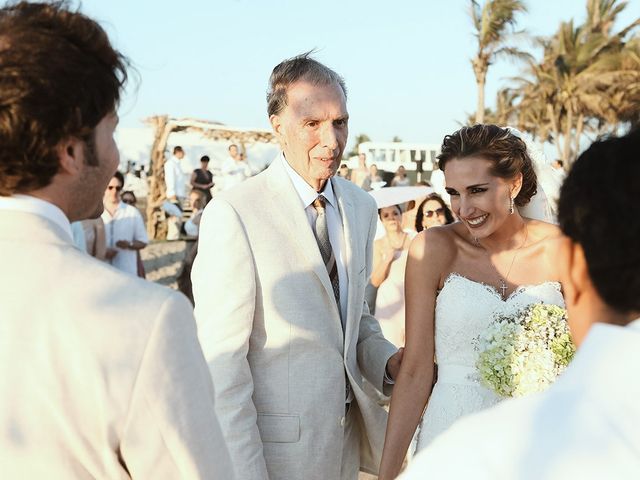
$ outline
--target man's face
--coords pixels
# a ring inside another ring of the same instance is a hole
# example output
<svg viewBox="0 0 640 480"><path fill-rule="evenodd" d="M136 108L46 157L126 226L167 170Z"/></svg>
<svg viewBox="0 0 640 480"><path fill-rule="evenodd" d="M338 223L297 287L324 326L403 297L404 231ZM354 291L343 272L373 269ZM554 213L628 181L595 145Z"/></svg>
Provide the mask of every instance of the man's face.
<svg viewBox="0 0 640 480"><path fill-rule="evenodd" d="M178 152L177 150L174 154L175 157L180 160L184 157L184 151L180 150Z"/></svg>
<svg viewBox="0 0 640 480"><path fill-rule="evenodd" d="M119 203L121 199L121 191L123 186L117 177L113 177L109 182L104 194L104 203Z"/></svg>
<svg viewBox="0 0 640 480"><path fill-rule="evenodd" d="M237 146L233 145L232 144L229 148L229 153L231 157L236 158L238 155L238 150Z"/></svg>
<svg viewBox="0 0 640 480"><path fill-rule="evenodd" d="M311 186L318 191L322 189L326 180L333 176L338 168L348 138L348 116L345 96L340 86L336 83L325 85L314 85L306 81L302 80L291 85L287 92L287 105L280 114L270 116L270 121L283 149L286 159L293 169Z"/></svg>
<svg viewBox="0 0 640 480"><path fill-rule="evenodd" d="M93 146L84 144L84 160L83 171L80 177L77 190L78 219L97 218L103 212L103 195L119 164L119 153L113 135L118 122L118 117L114 112L105 116L95 128ZM89 156L96 156L98 165L89 165L87 161Z"/></svg>

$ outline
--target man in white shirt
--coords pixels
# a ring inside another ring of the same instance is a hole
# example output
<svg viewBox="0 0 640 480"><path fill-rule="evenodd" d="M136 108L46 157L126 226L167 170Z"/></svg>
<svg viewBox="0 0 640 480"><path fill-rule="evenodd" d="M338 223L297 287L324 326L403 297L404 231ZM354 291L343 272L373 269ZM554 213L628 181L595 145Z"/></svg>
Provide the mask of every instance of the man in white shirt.
<svg viewBox="0 0 640 480"><path fill-rule="evenodd" d="M182 206L186 196L186 181L181 162L185 156L183 148L180 145L173 148L173 155L164 163L164 171L167 201L176 206L171 211L177 213L178 211L182 212ZM167 240L176 240L179 238L181 226L181 216L168 214L168 229Z"/></svg>
<svg viewBox="0 0 640 480"><path fill-rule="evenodd" d="M205 209L200 227L200 244L192 274L194 298L200 338L216 387L216 406L238 478L255 480L328 479L356 480L360 468L375 473L380 459L387 413L363 391L363 376L382 391L387 364L392 378L398 370L401 353L384 339L364 300L364 290L371 271L372 247L377 217L374 199L349 181L334 177L347 142L348 120L344 82L335 72L304 54L281 63L271 73L268 111L273 129L280 142L283 152L266 171L217 196Z"/></svg>
<svg viewBox="0 0 640 480"><path fill-rule="evenodd" d="M113 136L118 119L115 109L126 79L127 60L110 45L107 35L97 23L63 3L20 3L0 7L0 238L0 432L0 463L3 479L233 479L229 456L214 411L214 391L198 340L189 302L179 293L127 275L83 253L73 245L70 222L99 217L103 209L102 195L120 160Z"/></svg>
<svg viewBox="0 0 640 480"><path fill-rule="evenodd" d="M148 238L142 217L138 209L121 201L121 191L123 187L124 179L120 172L116 170L105 191L103 199L104 209L101 217L104 223L107 249L106 258L115 268L134 275L138 274L137 252L145 248L148 242Z"/></svg>
<svg viewBox="0 0 640 480"><path fill-rule="evenodd" d="M578 350L572 362L558 380L544 393L505 402L490 410L461 420L417 456L402 479L409 480L438 478L473 479L623 479L640 478L640 263L638 243L640 236L640 209L638 180L640 176L640 130L623 137L595 143L580 156L565 180L559 202L559 223L564 236L558 239L558 259L564 270L562 285L568 311L569 325ZM625 212L624 218L611 212ZM608 165L605 173L601 165Z"/></svg>
<svg viewBox="0 0 640 480"><path fill-rule="evenodd" d="M229 157L222 163L221 172L223 176L223 190L228 190L243 182L243 181L252 176L253 173L250 166L247 161L241 153L239 153L237 145L233 144L228 147Z"/></svg>

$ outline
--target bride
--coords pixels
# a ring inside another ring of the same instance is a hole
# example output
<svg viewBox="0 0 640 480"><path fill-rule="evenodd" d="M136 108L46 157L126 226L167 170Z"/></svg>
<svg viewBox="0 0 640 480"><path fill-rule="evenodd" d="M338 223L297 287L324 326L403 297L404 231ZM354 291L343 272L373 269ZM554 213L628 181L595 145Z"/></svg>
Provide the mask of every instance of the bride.
<svg viewBox="0 0 640 480"><path fill-rule="evenodd" d="M535 171L525 143L510 131L493 125L476 125L463 128L445 137L439 157L439 167L444 173L453 211L461 221L421 232L411 244L406 272L406 344L403 360L392 396L379 480L392 479L398 474L417 425L421 422L417 443L418 451L462 416L488 407L501 400L496 394L478 383L475 374L476 353L473 342L498 312L510 314L532 303L551 303L564 307L557 268L552 259L553 239L560 233L554 225L522 217L518 208L525 206L536 193L537 183ZM436 378L434 358L438 365Z"/></svg>

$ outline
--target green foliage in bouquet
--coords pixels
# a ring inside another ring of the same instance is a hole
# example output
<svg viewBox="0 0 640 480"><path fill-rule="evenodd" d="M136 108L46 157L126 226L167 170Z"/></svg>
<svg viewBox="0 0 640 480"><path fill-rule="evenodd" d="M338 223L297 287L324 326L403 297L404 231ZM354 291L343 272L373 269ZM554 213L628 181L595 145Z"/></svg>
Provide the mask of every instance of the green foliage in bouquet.
<svg viewBox="0 0 640 480"><path fill-rule="evenodd" d="M573 357L575 349L566 320L566 311L562 308L554 305L540 304L532 304L512 315L496 315L491 325L478 339L479 355L477 366L482 383L499 395L505 397L521 396L546 389L568 365Z"/></svg>

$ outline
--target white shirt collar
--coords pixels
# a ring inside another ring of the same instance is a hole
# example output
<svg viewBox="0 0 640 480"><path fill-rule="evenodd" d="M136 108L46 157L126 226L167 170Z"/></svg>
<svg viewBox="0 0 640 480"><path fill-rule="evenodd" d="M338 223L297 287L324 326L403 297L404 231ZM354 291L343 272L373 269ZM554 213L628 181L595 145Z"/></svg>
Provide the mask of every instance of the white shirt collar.
<svg viewBox="0 0 640 480"><path fill-rule="evenodd" d="M280 157L297 193L303 204L305 209L318 197L319 193L308 184L291 166L285 158L283 153L281 153ZM331 205L335 208L337 208L337 206L330 178L326 183L324 189L320 193L327 201Z"/></svg>
<svg viewBox="0 0 640 480"><path fill-rule="evenodd" d="M15 194L8 197L0 196L0 210L9 211L15 211L37 215L47 219L51 221L63 229L64 232L68 234L69 238L73 238L71 227L68 218L58 206L46 201L32 196L21 194Z"/></svg>

